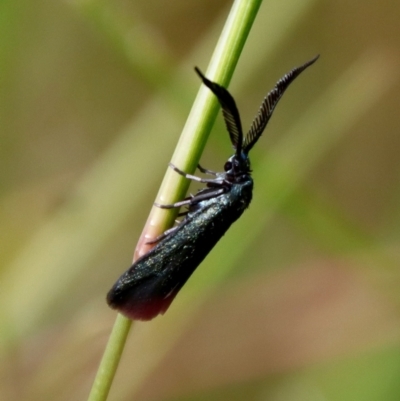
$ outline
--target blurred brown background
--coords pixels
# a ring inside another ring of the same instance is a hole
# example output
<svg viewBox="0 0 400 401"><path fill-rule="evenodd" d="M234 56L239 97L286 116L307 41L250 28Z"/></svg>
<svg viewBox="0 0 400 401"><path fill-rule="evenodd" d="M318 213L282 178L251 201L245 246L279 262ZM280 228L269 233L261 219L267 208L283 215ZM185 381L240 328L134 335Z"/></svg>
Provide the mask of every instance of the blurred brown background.
<svg viewBox="0 0 400 401"><path fill-rule="evenodd" d="M399 108L400 6L398 1L280 1L263 2L230 87L247 128L263 97L283 74L320 52L321 58L288 89L257 148L252 151L255 188L252 206L222 240L174 301L166 315L148 323L134 323L109 400L316 400L400 400L400 227ZM127 266L200 83L192 67L206 68L231 5L230 1L88 0L18 2L3 0L0 5L1 233L1 297L0 400L86 400L115 316L104 301L106 291ZM220 116L201 161L209 169L220 170L232 150Z"/></svg>

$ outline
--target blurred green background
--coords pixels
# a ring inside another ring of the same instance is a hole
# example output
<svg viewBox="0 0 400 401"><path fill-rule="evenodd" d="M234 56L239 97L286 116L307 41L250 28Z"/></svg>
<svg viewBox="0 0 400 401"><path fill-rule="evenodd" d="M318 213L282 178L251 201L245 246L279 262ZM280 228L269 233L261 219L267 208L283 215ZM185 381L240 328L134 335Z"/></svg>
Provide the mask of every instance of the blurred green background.
<svg viewBox="0 0 400 401"><path fill-rule="evenodd" d="M294 401L400 400L400 163L399 107L400 5L397 1L270 1L264 1L230 86L240 109L244 126L249 126L263 97L283 74L320 52L322 58L291 85L252 155L255 184L253 204L225 236L177 297L167 314L149 323L135 323L109 398L117 400L261 400ZM110 286L127 267L199 85L192 67L206 68L232 2L220 0L183 1L87 0L19 2L4 0L0 3L1 239L1 294L0 400L86 400L115 316L103 300ZM202 158L202 165L219 171L232 150L220 116Z"/></svg>

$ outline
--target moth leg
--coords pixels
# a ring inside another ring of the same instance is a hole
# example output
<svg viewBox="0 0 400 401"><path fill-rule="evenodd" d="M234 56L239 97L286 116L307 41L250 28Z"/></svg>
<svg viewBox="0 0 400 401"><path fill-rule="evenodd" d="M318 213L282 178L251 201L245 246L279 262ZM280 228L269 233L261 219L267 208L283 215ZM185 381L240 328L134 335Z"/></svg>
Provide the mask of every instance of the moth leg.
<svg viewBox="0 0 400 401"><path fill-rule="evenodd" d="M166 237L170 234L174 232L179 226L179 225L176 226L171 228L166 230L166 231L158 236L154 239L146 242L146 244L152 244L156 243L160 241Z"/></svg>
<svg viewBox="0 0 400 401"><path fill-rule="evenodd" d="M225 188L220 187L213 189L209 189L205 192L200 192L197 194L187 198L181 201L171 204L163 205L155 202L154 205L159 208L166 209L178 208L185 205L192 205L200 202L204 200L210 199L219 196L225 192ZM178 214L178 216L185 216L190 211L186 211Z"/></svg>
<svg viewBox="0 0 400 401"><path fill-rule="evenodd" d="M171 163L168 164L174 171L188 179L194 180L195 181L209 184L212 187L216 187L219 189L209 191L201 194L193 195L175 203L165 205L155 202L154 205L159 208L166 209L179 208L186 205L191 205L191 204L200 202L200 201L212 198L221 194L225 191L222 185L227 184L222 179L204 179L184 172ZM210 170L202 169L205 171L209 171ZM186 212L181 215L187 214Z"/></svg>
<svg viewBox="0 0 400 401"><path fill-rule="evenodd" d="M199 163L197 167L202 173L211 175L216 176L217 176L217 172L214 172L214 171L203 168Z"/></svg>
<svg viewBox="0 0 400 401"><path fill-rule="evenodd" d="M169 163L169 165L174 171L188 179L199 182L205 183L222 184L221 179L206 179L202 178L189 174L188 174L181 170L171 163Z"/></svg>
<svg viewBox="0 0 400 401"><path fill-rule="evenodd" d="M224 193L226 189L222 188L218 188L211 191L208 191L204 193L200 193L194 196L191 201L192 204L195 204L202 201L216 197Z"/></svg>
<svg viewBox="0 0 400 401"><path fill-rule="evenodd" d="M171 204L163 205L156 202L153 204L157 207L164 209L180 208L182 206L186 205L190 205L192 201L193 197L189 197L191 198L185 198L184 200Z"/></svg>

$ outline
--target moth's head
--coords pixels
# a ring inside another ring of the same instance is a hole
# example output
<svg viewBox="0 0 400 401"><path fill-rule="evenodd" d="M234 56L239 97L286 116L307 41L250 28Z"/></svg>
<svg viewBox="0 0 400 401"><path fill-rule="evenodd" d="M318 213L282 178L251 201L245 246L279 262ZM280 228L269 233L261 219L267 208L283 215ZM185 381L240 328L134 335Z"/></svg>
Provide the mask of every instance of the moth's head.
<svg viewBox="0 0 400 401"><path fill-rule="evenodd" d="M248 176L251 171L250 166L250 160L248 156L243 151L238 154L236 153L230 157L227 161L224 166L224 170L227 176L233 181L240 181L243 177Z"/></svg>

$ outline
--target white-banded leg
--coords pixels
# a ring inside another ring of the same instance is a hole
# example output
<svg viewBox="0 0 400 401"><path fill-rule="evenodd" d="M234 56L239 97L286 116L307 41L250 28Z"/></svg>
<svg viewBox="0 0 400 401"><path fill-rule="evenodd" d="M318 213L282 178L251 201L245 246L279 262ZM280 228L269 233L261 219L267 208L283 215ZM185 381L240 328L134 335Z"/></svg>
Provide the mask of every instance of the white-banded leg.
<svg viewBox="0 0 400 401"><path fill-rule="evenodd" d="M205 192L200 193L191 197L175 203L171 204L163 205L158 203L154 203L155 206L163 209L167 209L178 208L185 205L190 205L219 196L225 192L225 188L219 187L220 188L210 189ZM188 210L179 214L179 216L183 216L187 214Z"/></svg>
<svg viewBox="0 0 400 401"><path fill-rule="evenodd" d="M199 193L192 198L191 203L191 204L195 204L200 202L206 200L216 197L224 193L225 191L226 190L222 187L218 188L212 189L211 188L205 192Z"/></svg>
<svg viewBox="0 0 400 401"><path fill-rule="evenodd" d="M207 179L188 174L181 170L171 163L169 163L169 165L174 171L188 179L199 182L203 183L207 183L222 184L222 183L221 179Z"/></svg>
<svg viewBox="0 0 400 401"><path fill-rule="evenodd" d="M202 173L214 176L217 176L218 174L217 172L210 170L207 169L202 167L199 163L197 167Z"/></svg>
<svg viewBox="0 0 400 401"><path fill-rule="evenodd" d="M218 179L205 179L186 173L175 166L171 163L168 165L175 171L186 178L199 182L206 183L210 185L210 187L196 195L193 195L173 204L166 204L166 205L155 202L154 205L159 208L166 209L179 208L186 205L189 205L200 202L200 201L210 199L219 195L225 192L224 185L229 184L220 178ZM210 188L214 187L215 189Z"/></svg>
<svg viewBox="0 0 400 401"><path fill-rule="evenodd" d="M164 209L180 208L181 206L190 205L192 201L193 197L194 196L190 196L192 197L186 198L184 200L177 202L173 204L168 204L166 205L160 204L156 202L153 204L157 207Z"/></svg>

